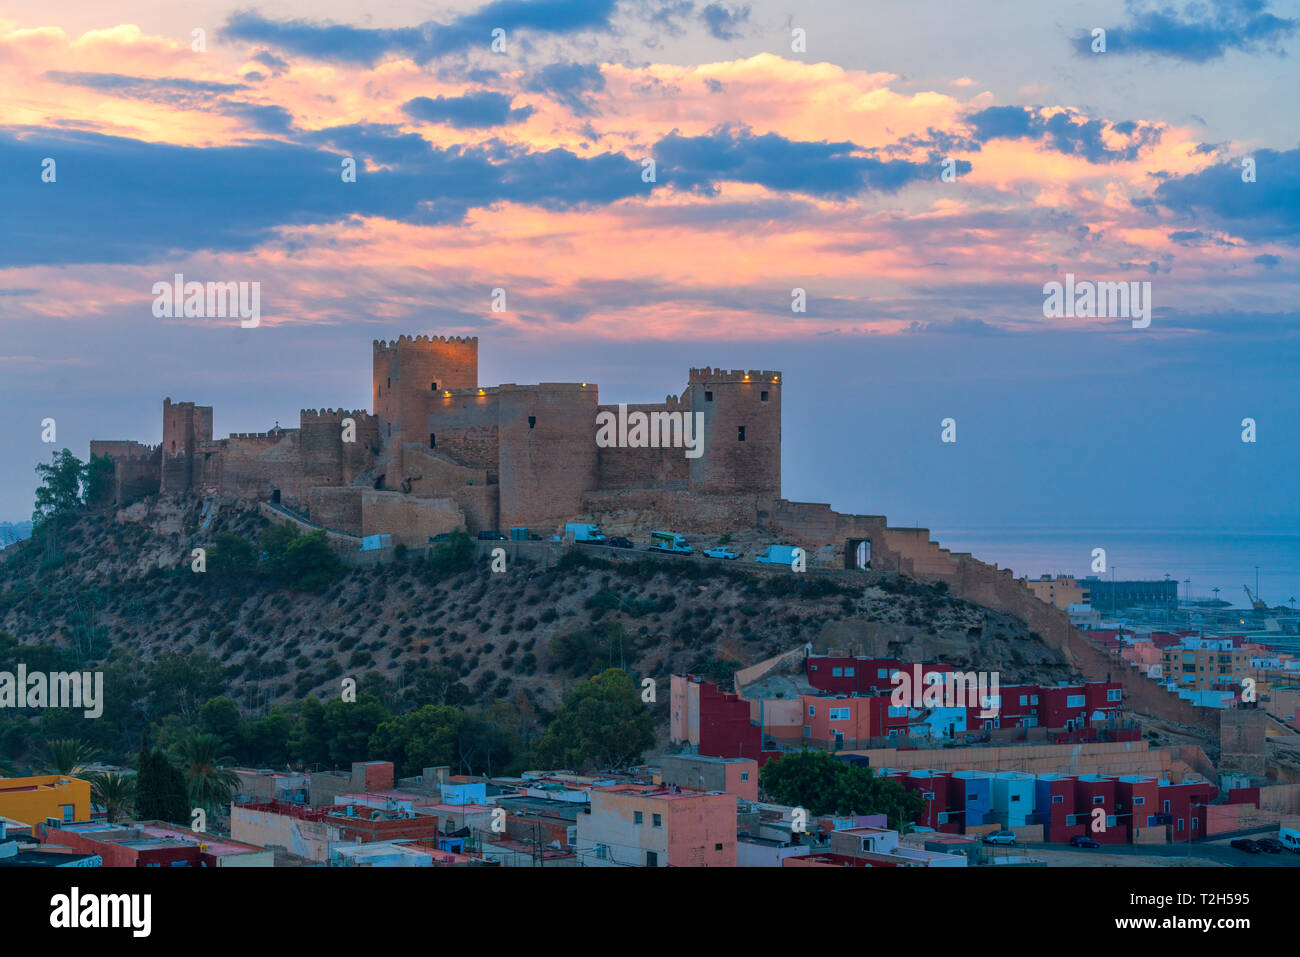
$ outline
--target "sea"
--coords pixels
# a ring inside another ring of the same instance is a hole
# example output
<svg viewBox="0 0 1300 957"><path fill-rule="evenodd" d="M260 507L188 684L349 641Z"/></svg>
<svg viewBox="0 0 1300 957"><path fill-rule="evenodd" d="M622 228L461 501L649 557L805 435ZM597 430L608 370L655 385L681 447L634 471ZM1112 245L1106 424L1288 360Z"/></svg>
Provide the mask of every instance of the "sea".
<svg viewBox="0 0 1300 957"><path fill-rule="evenodd" d="M1300 530L1260 532L1212 531L1192 528L1112 529L1033 526L1005 527L955 527L931 528L931 538L953 552L968 552L984 562L1011 569L1017 577L1067 574L1082 578L1091 575L1117 580L1160 580L1167 576L1180 581L1179 598L1196 600L1221 599L1235 607L1250 608L1243 585L1255 592L1257 567L1259 592L1268 604L1300 607ZM1106 570L1104 574L1091 571L1093 549L1105 548Z"/></svg>

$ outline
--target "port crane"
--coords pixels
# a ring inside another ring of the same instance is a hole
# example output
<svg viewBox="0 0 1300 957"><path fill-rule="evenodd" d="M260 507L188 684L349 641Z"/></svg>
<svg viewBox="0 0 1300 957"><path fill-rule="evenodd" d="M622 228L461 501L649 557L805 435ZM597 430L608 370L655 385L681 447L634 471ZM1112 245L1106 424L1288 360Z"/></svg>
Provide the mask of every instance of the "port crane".
<svg viewBox="0 0 1300 957"><path fill-rule="evenodd" d="M1253 608L1258 611L1267 611L1269 606L1259 598L1257 594L1252 594L1248 586L1243 585Z"/></svg>

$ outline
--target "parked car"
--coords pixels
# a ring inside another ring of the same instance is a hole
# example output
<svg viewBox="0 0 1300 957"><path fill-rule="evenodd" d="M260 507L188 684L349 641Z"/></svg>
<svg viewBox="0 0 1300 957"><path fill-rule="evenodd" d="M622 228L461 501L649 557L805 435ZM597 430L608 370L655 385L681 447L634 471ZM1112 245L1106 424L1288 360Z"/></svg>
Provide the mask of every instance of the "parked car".
<svg viewBox="0 0 1300 957"><path fill-rule="evenodd" d="M1005 830L991 832L983 837L983 843L993 845L1012 845L1016 843L1016 836L1013 831Z"/></svg>
<svg viewBox="0 0 1300 957"><path fill-rule="evenodd" d="M711 558L734 560L739 558L737 553L725 547L715 547L704 551L704 555Z"/></svg>
<svg viewBox="0 0 1300 957"><path fill-rule="evenodd" d="M1261 853L1261 848L1258 843L1250 839L1240 838L1232 841L1230 846L1234 848L1250 854L1256 854Z"/></svg>
<svg viewBox="0 0 1300 957"><path fill-rule="evenodd" d="M633 542L624 537L617 536L608 538L605 544L612 547L627 549L635 548Z"/></svg>
<svg viewBox="0 0 1300 957"><path fill-rule="evenodd" d="M478 540L492 541L507 540L505 535L497 531L480 531L477 536Z"/></svg>
<svg viewBox="0 0 1300 957"><path fill-rule="evenodd" d="M1272 838L1263 838L1255 841L1262 850L1267 853L1280 853L1287 849L1282 843Z"/></svg>
<svg viewBox="0 0 1300 957"><path fill-rule="evenodd" d="M1085 835L1074 835L1069 842L1070 846L1085 848L1098 848L1101 846L1099 842L1092 838Z"/></svg>
<svg viewBox="0 0 1300 957"><path fill-rule="evenodd" d="M434 543L439 543L449 541L451 537L450 533L440 533L429 538L429 542Z"/></svg>

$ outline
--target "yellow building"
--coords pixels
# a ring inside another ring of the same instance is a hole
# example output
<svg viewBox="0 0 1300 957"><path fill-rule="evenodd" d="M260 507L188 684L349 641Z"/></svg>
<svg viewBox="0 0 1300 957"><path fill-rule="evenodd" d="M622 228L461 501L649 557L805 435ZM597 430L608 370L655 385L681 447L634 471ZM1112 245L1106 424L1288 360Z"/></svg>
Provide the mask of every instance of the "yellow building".
<svg viewBox="0 0 1300 957"><path fill-rule="evenodd" d="M1186 639L1183 646L1174 646L1164 649L1162 655L1163 673L1166 679L1179 689L1233 691L1240 695L1242 688L1242 678L1255 676L1250 664L1251 652L1244 648L1233 648L1231 640L1197 639Z"/></svg>
<svg viewBox="0 0 1300 957"><path fill-rule="evenodd" d="M90 820L91 789L89 782L81 779L57 775L45 775L19 778L0 778L0 815L31 825L44 824L49 817L67 822Z"/></svg>
<svg viewBox="0 0 1300 957"><path fill-rule="evenodd" d="M1038 580L1026 579L1025 583L1038 599L1068 612L1070 604L1089 604L1090 592L1079 585L1073 576L1061 576L1054 578L1043 574Z"/></svg>

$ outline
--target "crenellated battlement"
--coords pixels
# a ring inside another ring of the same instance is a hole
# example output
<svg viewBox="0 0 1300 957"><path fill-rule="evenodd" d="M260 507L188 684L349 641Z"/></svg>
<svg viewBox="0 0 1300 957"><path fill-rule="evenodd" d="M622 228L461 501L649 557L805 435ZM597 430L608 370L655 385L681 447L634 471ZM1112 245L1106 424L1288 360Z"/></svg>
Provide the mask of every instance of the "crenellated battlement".
<svg viewBox="0 0 1300 957"><path fill-rule="evenodd" d="M728 370L707 367L689 369L689 384L725 382L766 382L772 384L778 384L781 377L780 371L768 370Z"/></svg>
<svg viewBox="0 0 1300 957"><path fill-rule="evenodd" d="M442 336L408 336L402 335L396 340L372 340L374 353L392 352L402 346L411 345L448 345L472 345L477 346L478 337Z"/></svg>
<svg viewBox="0 0 1300 957"><path fill-rule="evenodd" d="M295 434L300 430L297 429L281 429L275 431L256 433L232 433L227 436L227 439L234 440L273 440L278 441Z"/></svg>
<svg viewBox="0 0 1300 957"><path fill-rule="evenodd" d="M321 422L338 423L344 418L361 419L370 417L371 413L366 410L348 410L343 408L335 409L321 408L323 409L300 409L300 422L305 423L314 423Z"/></svg>

